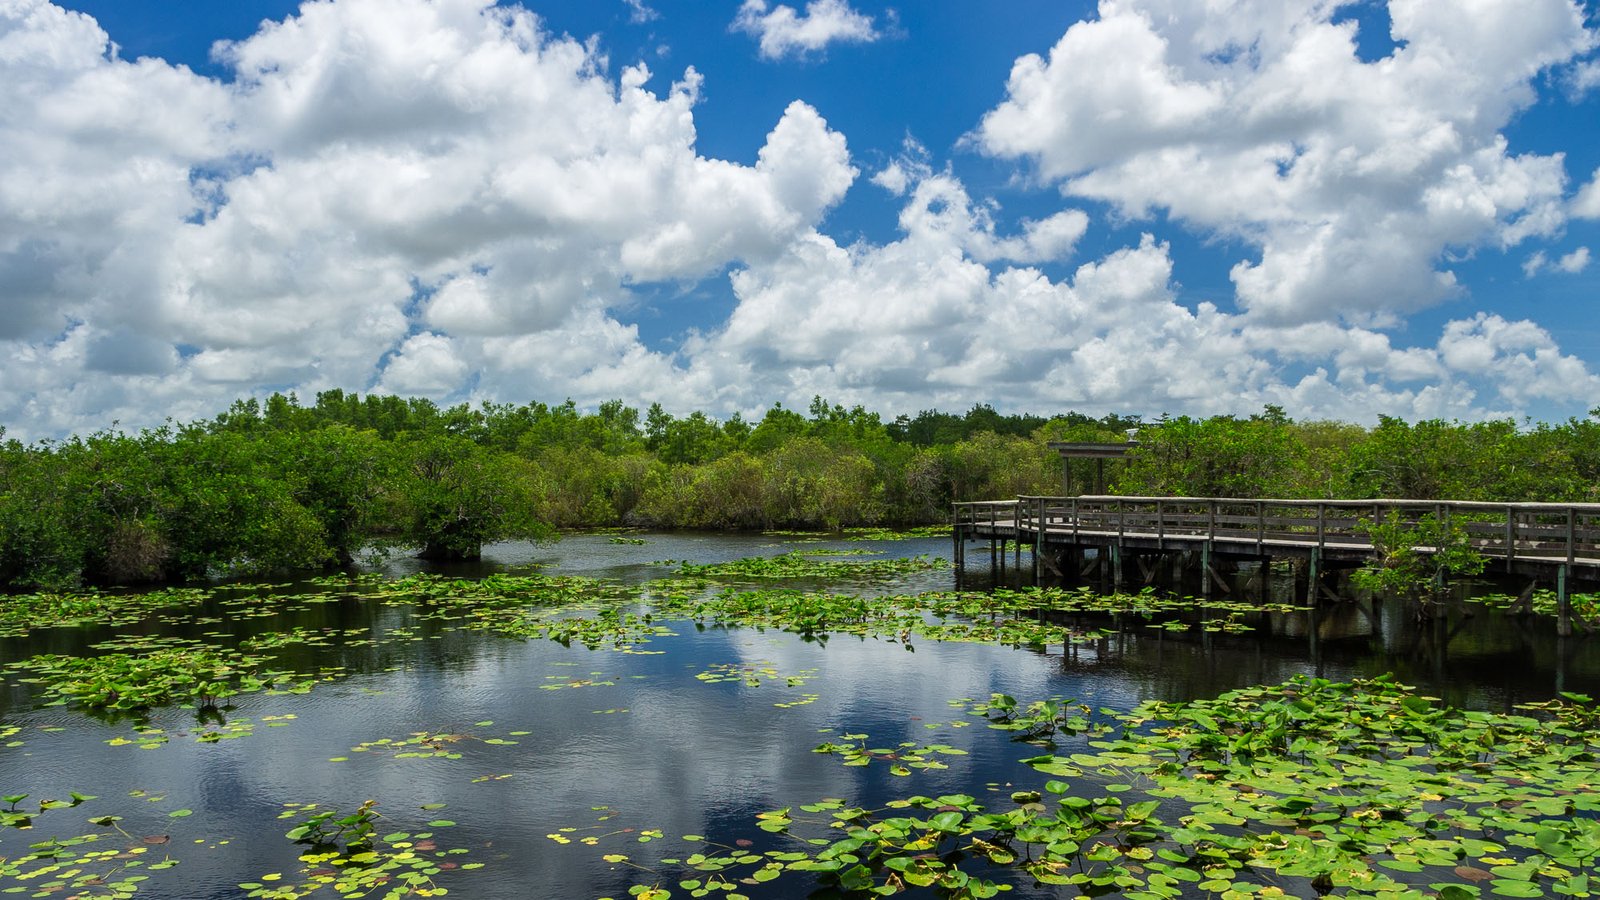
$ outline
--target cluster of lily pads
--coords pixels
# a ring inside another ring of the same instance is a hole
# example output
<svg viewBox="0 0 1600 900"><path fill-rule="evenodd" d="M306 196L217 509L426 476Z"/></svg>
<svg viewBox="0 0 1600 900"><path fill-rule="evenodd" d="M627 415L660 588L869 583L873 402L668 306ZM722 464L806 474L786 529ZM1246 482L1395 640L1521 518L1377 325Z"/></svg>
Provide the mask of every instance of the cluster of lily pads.
<svg viewBox="0 0 1600 900"><path fill-rule="evenodd" d="M532 734L527 730L511 731L508 738L490 737L464 732L415 732L403 738L383 738L361 743L350 749L356 753L375 753L399 759L415 759L432 758L459 759L463 756L456 747L464 742L479 742L489 745L514 745L519 742L514 739ZM334 757L331 762L348 762L348 757ZM477 727L485 727L495 724L491 721L477 723Z"/></svg>
<svg viewBox="0 0 1600 900"><path fill-rule="evenodd" d="M782 675L775 666L768 662L753 663L737 663L715 664L694 676L698 680L708 684L735 683L750 687L760 687L764 681L781 682L788 687L804 686L816 673L817 669L806 669L787 675Z"/></svg>
<svg viewBox="0 0 1600 900"><path fill-rule="evenodd" d="M18 805L30 797L27 793L0 796L0 802L6 805L4 809L0 809L0 827L23 829L31 828L35 817L53 809L71 808L90 800L97 799L92 795L87 795L72 791L67 800L45 799L38 801L38 812L18 809Z"/></svg>
<svg viewBox="0 0 1600 900"><path fill-rule="evenodd" d="M401 579L365 577L325 582L377 602L413 604L424 618L510 637L542 639L635 652L652 638L673 633L663 621L686 620L703 625L774 627L821 639L840 633L896 640L911 648L915 637L946 641L975 641L1034 647L1098 639L1107 631L1065 624L1063 617L1090 614L1124 620L1134 616L1158 628L1246 630L1245 617L1293 607L1167 598L1151 592L1112 595L1038 588L993 592L942 592L874 597L783 588L712 591L714 582L701 577L709 567L695 567L690 574L652 583L647 591L596 579L534 575L497 575L476 581L416 575ZM89 657L42 655L7 667L24 682L40 683L50 700L115 713L132 713L177 702L209 706L240 693L268 690L302 693L331 673L297 674L271 668L269 657L182 639L147 638L125 648L98 644L101 655ZM246 650L265 651L296 645L375 642L357 630L302 629L256 636L241 643ZM822 561L788 553L780 557L740 560L723 566L747 572L769 564L793 571L842 566L855 573L884 562L900 568L922 565L919 559Z"/></svg>
<svg viewBox="0 0 1600 900"><path fill-rule="evenodd" d="M873 559L823 559L818 556L860 556L846 551L825 551L821 554L792 551L774 556L746 557L726 562L702 564L683 562L679 564L678 574L692 577L751 579L880 579L949 567L949 562L941 558L925 556Z"/></svg>
<svg viewBox="0 0 1600 900"><path fill-rule="evenodd" d="M914 526L899 528L862 526L846 528L838 532L783 530L772 530L764 533L771 536L805 540L889 541L929 538L950 537L953 527L947 523L939 525Z"/></svg>
<svg viewBox="0 0 1600 900"><path fill-rule="evenodd" d="M1250 618L1265 613L1297 610L1290 605L1163 597L1150 590L1135 594L1099 595L1087 590L1027 588L989 593L952 591L870 597L852 593L833 593L784 588L706 592L702 586L676 591L670 583L653 584L648 599L657 618L690 620L700 624L778 628L817 638L840 633L896 640L911 647L913 638L1037 647L1097 640L1112 632L1106 629L1135 622L1167 631L1248 631ZM1098 625L1070 621L1093 616Z"/></svg>
<svg viewBox="0 0 1600 900"><path fill-rule="evenodd" d="M190 606L210 597L210 591L198 588L168 588L143 592L103 593L98 591L52 592L8 595L0 606L0 637L22 636L35 629L89 624L122 625L140 621L152 612L173 607Z"/></svg>
<svg viewBox="0 0 1600 900"><path fill-rule="evenodd" d="M30 843L25 853L0 857L0 885L15 882L12 886L0 887L0 893L19 894L28 890L33 898L49 896L131 898L150 877L149 873L171 868L179 862L169 855L154 861L147 856L150 850L168 842L167 835L152 835L137 839L120 827L121 816L103 815L87 819L100 830L87 834L52 837ZM34 819L52 810L75 808L97 797L73 791L66 800L48 799L38 801L38 813L17 808L28 794L10 794L0 798L8 807L0 815L0 827L28 831L34 827ZM188 814L188 810L178 810L171 815ZM116 846L101 847L102 842Z"/></svg>
<svg viewBox="0 0 1600 900"><path fill-rule="evenodd" d="M454 821L439 819L427 822L427 830L416 832L399 831L380 835L375 801L367 800L351 813L310 803L288 803L279 818L299 820L284 836L309 848L298 859L303 865L293 880L286 880L281 873L271 873L238 885L248 897L269 900L296 900L321 892L325 887L345 898L379 896L387 898L445 896L450 890L434 881L443 871L480 869L483 863L455 861L458 856L469 852L464 848L440 849L434 829L452 828Z"/></svg>
<svg viewBox="0 0 1600 900"><path fill-rule="evenodd" d="M846 540L896 541L900 540L949 537L953 529L948 523L939 525L917 526L894 529L890 528L856 527L844 529L843 536Z"/></svg>
<svg viewBox="0 0 1600 900"><path fill-rule="evenodd" d="M915 742L902 742L893 747L870 748L867 734L851 733L838 736L846 743L825 742L814 749L815 753L832 754L841 757L845 766L870 766L875 760L886 763L892 775L910 776L913 769L947 769L948 765L940 760L939 756L966 756L967 751L942 743L920 745Z"/></svg>
<svg viewBox="0 0 1600 900"><path fill-rule="evenodd" d="M146 873L169 868L177 863L170 856L150 863L147 858L150 847L134 843L102 848L96 846L107 837L100 832L39 841L29 846L27 852L15 857L0 857L0 884L13 881L32 891L30 896L45 897L57 895L80 897L103 897L123 900L133 897L150 876Z"/></svg>
<svg viewBox="0 0 1600 900"><path fill-rule="evenodd" d="M912 650L915 639L986 642L1037 648L1104 637L1105 628L1066 623L1067 617L1089 614L1124 622L1131 618L1160 628L1244 628L1247 616L1292 608L1223 601L1185 601L1148 592L1112 595L1042 588L980 592L939 592L874 597L783 588L744 590L717 587L718 571L747 573L769 567L788 572L847 571L855 575L924 566L926 560L823 560L801 553L723 563L723 568L691 567L641 588L595 579L537 574L502 574L471 580L422 575L394 579L373 575L319 579L326 596L357 596L372 602L406 605L447 628L461 627L524 639L541 639L638 653L654 637L673 633L667 623L675 620L722 626L783 628L820 641L835 633L896 640ZM288 647L373 644L381 639L365 629L301 629L250 636L234 648L177 638L128 638L94 645L99 655L82 657L47 654L10 664L5 671L21 682L39 685L48 704L74 704L102 715L140 715L161 705L188 704L205 711L241 694L261 691L305 693L319 680L341 675L338 669L291 673L274 664L272 652ZM145 601L122 601L100 608L101 622L117 622L131 610L190 608L217 597L230 611L252 613L273 607L262 597L236 597L232 588L158 591ZM253 722L203 722L192 733L202 743L245 736L253 732ZM168 733L145 725L134 734L110 742L150 749L167 742ZM301 593L292 602L310 602L322 595Z"/></svg>
<svg viewBox="0 0 1600 900"><path fill-rule="evenodd" d="M136 650L107 652L87 657L44 653L6 666L7 673L25 673L18 681L39 685L48 700L46 705L76 705L91 711L116 714L135 714L171 704L192 703L207 707L239 694L271 690L290 693L307 693L319 675L298 674L267 669L268 659L178 638L149 638L138 641Z"/></svg>
<svg viewBox="0 0 1600 900"><path fill-rule="evenodd" d="M293 877L277 871L237 885L248 897L289 900L330 892L346 898L368 897L445 896L449 891L434 880L445 871L481 869L483 863L459 860L466 848L441 848L435 832L456 825L452 820L431 819L422 830L380 833L376 803L369 800L350 813L312 803L286 803L280 818L296 820L284 837L306 847L299 857L301 868ZM171 841L167 834L136 836L122 829L122 815L100 815L87 820L100 830L87 834L43 839L30 844L25 853L0 857L0 893L45 897L59 895L71 898L105 897L127 900L140 892L153 873L176 866L180 862L168 853L153 861L147 854ZM0 828L29 829L35 816L50 810L75 807L97 798L73 792L68 800L41 800L38 813L26 813L17 809L26 794L0 797L9 808ZM172 819L187 818L193 811L179 808L167 814ZM131 796L158 801L163 798L135 790ZM437 810L445 804L426 804L423 810Z"/></svg>
<svg viewBox="0 0 1600 900"><path fill-rule="evenodd" d="M1526 599L1503 593L1493 592L1472 595L1468 598L1470 602L1497 609L1512 609L1525 605L1532 613L1550 616L1558 614L1559 598L1555 591L1548 589L1535 589ZM1600 594L1574 592L1569 595L1569 608L1574 619L1588 630L1600 629Z"/></svg>
<svg viewBox="0 0 1600 900"><path fill-rule="evenodd" d="M1036 788L1014 791L1003 807L986 806L969 795L910 795L869 810L836 797L759 814L753 825L791 840L792 848L758 853L714 847L651 864L631 858L627 864L656 875L652 897L701 896L706 877L745 884L785 878L818 879L847 895L888 895L928 886L951 898L991 898L1023 882L1060 885L1089 896L1117 894L1139 900L1204 895L1224 898L1341 896L1367 898L1588 897L1600 892L1600 706L1575 694L1510 715L1455 710L1386 678L1342 683L1301 677L1282 685L1233 691L1211 701L1143 704L1128 713L1086 712L1080 704L1022 704L1001 695L971 708L998 725L1030 720L1021 733L1055 752L1057 739L1071 739L1077 749L1025 759L1042 777ZM938 746L868 748L865 735L845 735L853 744L825 743L817 751L841 755L848 765L867 765L882 757L928 761Z"/></svg>

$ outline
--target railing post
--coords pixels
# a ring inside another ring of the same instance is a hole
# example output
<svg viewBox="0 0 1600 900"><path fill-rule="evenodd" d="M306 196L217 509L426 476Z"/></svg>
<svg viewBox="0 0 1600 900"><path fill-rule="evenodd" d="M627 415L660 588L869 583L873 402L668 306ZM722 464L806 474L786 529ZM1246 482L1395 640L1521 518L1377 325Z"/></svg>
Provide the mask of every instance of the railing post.
<svg viewBox="0 0 1600 900"><path fill-rule="evenodd" d="M1506 540L1505 553L1506 557L1505 568L1507 572L1511 572L1516 554L1516 510L1512 504L1507 504L1506 511L1505 542Z"/></svg>
<svg viewBox="0 0 1600 900"><path fill-rule="evenodd" d="M1158 550L1164 550L1164 535L1165 531L1164 524L1164 500L1158 498L1156 501Z"/></svg>
<svg viewBox="0 0 1600 900"><path fill-rule="evenodd" d="M1044 545L1044 537L1047 524L1046 513L1047 498L1039 497L1037 501L1035 524L1034 565L1034 571L1035 585L1042 577L1043 566L1041 557Z"/></svg>
<svg viewBox="0 0 1600 900"><path fill-rule="evenodd" d="M995 564L997 526L998 522L997 508L994 502L990 500L985 507L987 514L987 523L989 535L991 573ZM1003 555L1001 562L1003 568Z"/></svg>
<svg viewBox="0 0 1600 900"><path fill-rule="evenodd" d="M1265 516L1264 512L1265 506L1263 501L1257 499L1256 506L1258 531L1257 538L1257 547L1258 553L1262 553L1264 548Z"/></svg>
<svg viewBox="0 0 1600 900"><path fill-rule="evenodd" d="M1575 532L1576 516L1576 508L1568 506L1566 513L1565 539L1566 543L1566 561L1568 568L1574 564L1576 555L1576 536Z"/></svg>

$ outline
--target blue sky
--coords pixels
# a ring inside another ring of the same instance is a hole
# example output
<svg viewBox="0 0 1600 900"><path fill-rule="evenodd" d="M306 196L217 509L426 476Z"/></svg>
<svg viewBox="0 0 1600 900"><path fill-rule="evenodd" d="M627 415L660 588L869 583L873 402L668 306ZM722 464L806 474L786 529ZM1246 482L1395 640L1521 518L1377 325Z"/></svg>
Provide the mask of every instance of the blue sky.
<svg viewBox="0 0 1600 900"><path fill-rule="evenodd" d="M240 396L334 388L467 400L662 403L671 410L756 414L775 401L802 406L814 394L892 414L928 408L1193 414L1248 413L1276 403L1298 418L1568 418L1600 405L1600 143L1600 70L1594 5L1568 0L1333 2L1297 0L1042 2L533 2L492 6L480 0L176 3L0 1L0 189L0 425L22 439L212 415Z"/></svg>

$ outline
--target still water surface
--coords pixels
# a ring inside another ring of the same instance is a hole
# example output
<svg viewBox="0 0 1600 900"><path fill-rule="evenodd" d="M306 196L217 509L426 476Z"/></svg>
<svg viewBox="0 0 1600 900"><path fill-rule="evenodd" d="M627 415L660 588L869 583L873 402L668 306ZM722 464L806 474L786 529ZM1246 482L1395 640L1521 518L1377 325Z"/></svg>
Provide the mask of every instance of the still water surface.
<svg viewBox="0 0 1600 900"><path fill-rule="evenodd" d="M409 609L346 597L336 602L295 604L271 617L231 619L218 607L192 621L146 623L119 632L196 637L226 645L249 635L300 628L337 630L330 646L283 650L283 667L342 666L346 674L303 695L241 695L226 719L245 735L204 744L194 741L195 711L164 708L147 719L171 739L141 750L130 721L106 722L63 708L36 708L37 694L13 677L0 692L0 724L19 728L0 753L0 792L48 799L77 791L98 799L42 815L32 831L0 830L0 857L15 856L34 840L92 832L86 818L117 814L129 836L99 846L143 844L147 861L176 858L176 867L151 873L138 897L233 898L271 874L293 883L303 848L285 839L284 804L313 803L348 810L371 798L384 818L378 831L433 831L439 847L467 848L457 860L485 865L438 876L454 897L623 898L632 884L675 884L681 871L651 862L694 852L684 834L760 851L785 844L755 828L756 813L836 797L870 807L897 796L963 793L1004 809L1010 793L1045 781L1019 761L1038 752L984 726L951 702L1004 692L1024 701L1058 696L1123 711L1148 698L1191 699L1310 673L1340 680L1389 672L1455 704L1500 711L1565 690L1600 694L1600 652L1593 641L1556 639L1551 621L1514 621L1486 612L1419 629L1403 611L1385 608L1376 624L1351 608L1264 617L1245 635L1172 634L1139 627L1085 645L1039 652L975 644L902 643L842 636L818 643L778 630L703 628L681 621L632 653L505 638L458 629ZM672 573L662 560L717 561L782 552L796 545L771 537L647 535L644 545L616 544L603 536L576 536L552 545L501 544L462 575L537 565L543 571L640 583ZM871 746L944 743L969 754L941 758L950 768L895 777L881 764L851 769L812 748L845 733L870 735ZM116 632L58 629L0 642L0 665L46 652L76 652ZM437 744L460 758L398 758L394 750L353 751L359 744L420 733L447 736ZM957 575L946 568L862 589L898 593L954 588ZM945 539L845 544L898 556L950 554ZM739 890L752 897L803 897L811 886L790 878ZM759 684L696 678L730 668L750 673ZM1019 881L1011 897L1067 896ZM385 565L391 575L423 570L420 562L394 559ZM647 868L605 861L606 854L624 854Z"/></svg>

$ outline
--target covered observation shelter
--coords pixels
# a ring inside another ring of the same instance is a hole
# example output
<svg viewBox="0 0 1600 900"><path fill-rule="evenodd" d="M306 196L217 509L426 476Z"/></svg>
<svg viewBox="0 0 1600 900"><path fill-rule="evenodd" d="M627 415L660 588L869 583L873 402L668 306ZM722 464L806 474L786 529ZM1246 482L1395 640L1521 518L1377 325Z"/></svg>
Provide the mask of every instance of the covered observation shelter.
<svg viewBox="0 0 1600 900"><path fill-rule="evenodd" d="M1047 446L1058 453L1062 460L1062 487L1064 496L1075 496L1080 494L1103 495L1107 493L1106 460L1122 460L1128 451L1139 444L1131 438L1124 443L1110 443L1050 441ZM1074 479L1073 464L1074 459L1090 459L1096 461L1091 474L1081 479Z"/></svg>

